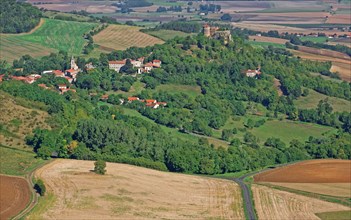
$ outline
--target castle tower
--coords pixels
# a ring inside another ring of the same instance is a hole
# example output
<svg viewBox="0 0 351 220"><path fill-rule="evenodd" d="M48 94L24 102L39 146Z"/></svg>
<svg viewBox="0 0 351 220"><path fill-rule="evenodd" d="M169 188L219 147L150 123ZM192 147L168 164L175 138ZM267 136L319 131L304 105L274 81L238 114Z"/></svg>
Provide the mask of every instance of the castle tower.
<svg viewBox="0 0 351 220"><path fill-rule="evenodd" d="M71 62L71 69L78 70L79 68L75 62L74 58L72 55Z"/></svg>
<svg viewBox="0 0 351 220"><path fill-rule="evenodd" d="M203 27L203 32L204 36L209 37L211 36L211 29L209 25L207 24L206 23Z"/></svg>

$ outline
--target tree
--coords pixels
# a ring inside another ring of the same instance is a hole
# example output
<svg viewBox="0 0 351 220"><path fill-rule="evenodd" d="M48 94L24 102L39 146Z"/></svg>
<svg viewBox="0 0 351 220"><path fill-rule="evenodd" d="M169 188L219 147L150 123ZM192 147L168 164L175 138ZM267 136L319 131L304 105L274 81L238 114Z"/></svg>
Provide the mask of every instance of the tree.
<svg viewBox="0 0 351 220"><path fill-rule="evenodd" d="M106 173L106 162L102 160L98 160L93 164L95 165L94 170L95 173L103 175Z"/></svg>
<svg viewBox="0 0 351 220"><path fill-rule="evenodd" d="M230 129L223 129L222 132L222 139L228 141L230 137L232 134L232 130Z"/></svg>
<svg viewBox="0 0 351 220"><path fill-rule="evenodd" d="M34 189L41 195L39 196L44 196L46 191L46 188L44 182L40 179L38 179L35 184L34 187Z"/></svg>
<svg viewBox="0 0 351 220"><path fill-rule="evenodd" d="M227 14L222 15L221 18L222 21L231 21L232 19L231 15L226 13Z"/></svg>
<svg viewBox="0 0 351 220"><path fill-rule="evenodd" d="M126 64L120 68L120 72L123 73L129 74L133 74L137 71L135 71L130 59L127 59L126 62Z"/></svg>

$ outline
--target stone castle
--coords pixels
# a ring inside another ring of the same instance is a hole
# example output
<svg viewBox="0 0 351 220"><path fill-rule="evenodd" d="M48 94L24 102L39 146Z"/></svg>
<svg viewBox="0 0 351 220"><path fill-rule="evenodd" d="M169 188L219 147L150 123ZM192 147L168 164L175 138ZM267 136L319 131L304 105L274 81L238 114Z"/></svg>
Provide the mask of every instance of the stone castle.
<svg viewBox="0 0 351 220"><path fill-rule="evenodd" d="M230 43L228 42L232 41L232 37L230 31L231 30L219 30L219 27L211 26L207 24L206 23L203 27L203 32L204 36L215 39L222 40L223 40L225 44Z"/></svg>

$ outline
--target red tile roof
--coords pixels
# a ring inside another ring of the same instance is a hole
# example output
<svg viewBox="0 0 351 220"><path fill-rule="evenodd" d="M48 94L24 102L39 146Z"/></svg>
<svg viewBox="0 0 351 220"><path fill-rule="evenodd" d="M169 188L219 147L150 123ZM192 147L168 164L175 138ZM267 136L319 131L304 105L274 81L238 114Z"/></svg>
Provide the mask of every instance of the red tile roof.
<svg viewBox="0 0 351 220"><path fill-rule="evenodd" d="M73 73L78 71L73 69L69 69L65 71L71 73Z"/></svg>
<svg viewBox="0 0 351 220"><path fill-rule="evenodd" d="M146 101L145 99L146 103L156 103L156 100L152 99L146 99Z"/></svg>
<svg viewBox="0 0 351 220"><path fill-rule="evenodd" d="M128 101L135 101L140 99L137 97L128 97Z"/></svg>
<svg viewBox="0 0 351 220"><path fill-rule="evenodd" d="M104 100L109 98L109 95L105 94L106 95L102 95L101 98L102 99Z"/></svg>
<svg viewBox="0 0 351 220"><path fill-rule="evenodd" d="M119 61L110 61L107 63L112 64L125 64L126 63L126 59Z"/></svg>

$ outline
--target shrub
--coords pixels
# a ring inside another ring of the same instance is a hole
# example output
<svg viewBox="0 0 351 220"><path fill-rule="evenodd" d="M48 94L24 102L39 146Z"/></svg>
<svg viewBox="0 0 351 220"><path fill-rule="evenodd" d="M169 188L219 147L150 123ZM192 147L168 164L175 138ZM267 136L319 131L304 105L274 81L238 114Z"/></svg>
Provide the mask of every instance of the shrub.
<svg viewBox="0 0 351 220"><path fill-rule="evenodd" d="M46 191L46 188L43 181L40 179L38 179L35 184L34 187L34 189L41 195L39 196L44 196Z"/></svg>
<svg viewBox="0 0 351 220"><path fill-rule="evenodd" d="M103 175L106 173L106 162L102 160L98 160L93 164L95 165L94 170L95 173Z"/></svg>

